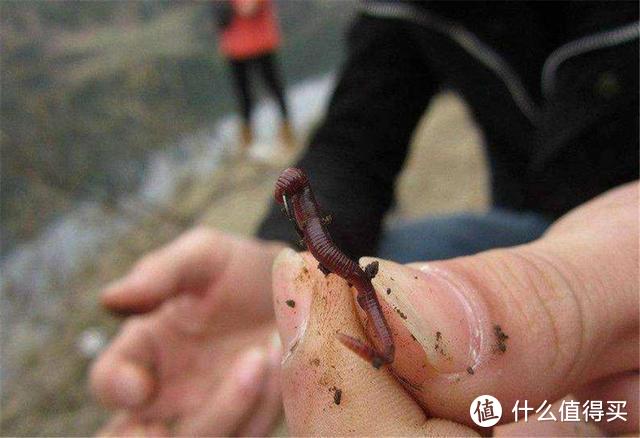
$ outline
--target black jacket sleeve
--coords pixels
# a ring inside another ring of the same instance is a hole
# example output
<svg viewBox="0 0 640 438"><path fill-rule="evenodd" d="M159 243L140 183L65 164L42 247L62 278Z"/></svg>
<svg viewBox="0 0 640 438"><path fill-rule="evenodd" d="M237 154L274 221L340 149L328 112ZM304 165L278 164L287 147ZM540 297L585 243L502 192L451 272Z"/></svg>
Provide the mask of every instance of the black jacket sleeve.
<svg viewBox="0 0 640 438"><path fill-rule="evenodd" d="M325 118L313 136L309 146L297 165L306 171L319 204L333 217L329 229L334 241L351 257L374 254L385 212L392 206L394 191L394 183L407 155L410 138L429 101L438 89L438 83L421 58L417 44L407 30L408 23L369 17L359 17L349 32L347 61L340 75ZM292 226L274 203L259 230L258 237L296 242L297 238Z"/></svg>

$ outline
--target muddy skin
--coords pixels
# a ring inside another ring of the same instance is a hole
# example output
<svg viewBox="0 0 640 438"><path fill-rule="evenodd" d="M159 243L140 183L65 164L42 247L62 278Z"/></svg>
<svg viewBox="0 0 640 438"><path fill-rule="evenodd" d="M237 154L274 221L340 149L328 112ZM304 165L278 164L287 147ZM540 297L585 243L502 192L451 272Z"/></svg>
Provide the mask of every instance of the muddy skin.
<svg viewBox="0 0 640 438"><path fill-rule="evenodd" d="M436 341L434 345L434 350L440 352L443 356L444 354L444 350L443 350L441 345L442 335L440 331L437 331L435 337Z"/></svg>
<svg viewBox="0 0 640 438"><path fill-rule="evenodd" d="M340 405L342 396L342 391L341 389L334 386L332 386L329 390L329 391L334 393L333 396L333 398L334 404L339 405Z"/></svg>
<svg viewBox="0 0 640 438"><path fill-rule="evenodd" d="M494 334L496 338L495 351L497 353L502 353L506 352L507 348L506 341L510 338L507 334L503 332L501 326L496 324L493 328L494 328Z"/></svg>
<svg viewBox="0 0 640 438"><path fill-rule="evenodd" d="M442 333L439 331L437 331L435 337L436 339L434 347L434 350L439 353L445 358L448 360L452 359L450 355L446 353L444 346L444 344L442 338Z"/></svg>

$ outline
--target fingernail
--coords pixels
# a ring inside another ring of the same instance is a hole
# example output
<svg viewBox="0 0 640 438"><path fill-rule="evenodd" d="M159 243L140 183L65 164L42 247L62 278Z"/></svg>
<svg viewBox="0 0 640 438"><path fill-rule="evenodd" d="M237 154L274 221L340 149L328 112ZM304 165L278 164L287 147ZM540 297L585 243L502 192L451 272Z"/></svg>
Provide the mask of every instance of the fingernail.
<svg viewBox="0 0 640 438"><path fill-rule="evenodd" d="M295 351L298 342L303 336L307 326L309 311L311 303L311 287L310 274L302 257L294 251L287 248L280 252L274 261L273 270L273 280L274 302L277 325L284 352L285 359Z"/></svg>
<svg viewBox="0 0 640 438"><path fill-rule="evenodd" d="M262 372L266 362L266 354L264 348L257 347L253 347L241 357L240 362L236 370L236 377L238 380L238 384L244 386L251 386L257 383L258 378Z"/></svg>
<svg viewBox="0 0 640 438"><path fill-rule="evenodd" d="M426 355L426 360L437 372L445 374L473 370L477 364L482 344L482 327L485 322L486 311L477 297L472 296L469 286L448 272L428 264L416 269L388 262L381 262L379 274L372 281L378 291L384 291L381 295L394 309L415 340L421 345ZM369 261L363 259L362 264L366 265Z"/></svg>
<svg viewBox="0 0 640 438"><path fill-rule="evenodd" d="M123 363L115 376L113 385L116 396L120 403L126 406L131 407L138 406L144 402L147 396L147 388L144 377L141 373L135 366Z"/></svg>

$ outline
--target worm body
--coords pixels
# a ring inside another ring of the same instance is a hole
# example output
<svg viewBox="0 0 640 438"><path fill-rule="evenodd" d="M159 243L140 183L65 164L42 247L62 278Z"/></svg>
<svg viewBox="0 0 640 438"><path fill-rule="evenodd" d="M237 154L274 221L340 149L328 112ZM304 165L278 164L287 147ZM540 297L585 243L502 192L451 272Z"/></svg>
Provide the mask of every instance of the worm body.
<svg viewBox="0 0 640 438"><path fill-rule="evenodd" d="M319 261L319 269L325 274L332 273L340 276L356 288L358 305L367 313L377 338L376 348L371 347L359 340L345 334L338 334L338 339L346 346L360 356L369 361L377 368L384 364L391 364L394 359L395 347L390 331L371 281L376 269L366 273L357 263L342 252L333 241L324 224L325 220L322 216L306 176L302 170L297 168L288 168L281 174L276 183L275 194L276 201L284 205L287 213L294 222L297 230L311 254Z"/></svg>
<svg viewBox="0 0 640 438"><path fill-rule="evenodd" d="M300 191L305 187L309 185L308 179L305 173L301 169L295 168L288 168L283 171L277 180L276 183L274 194L276 202L283 204L283 196L291 196Z"/></svg>

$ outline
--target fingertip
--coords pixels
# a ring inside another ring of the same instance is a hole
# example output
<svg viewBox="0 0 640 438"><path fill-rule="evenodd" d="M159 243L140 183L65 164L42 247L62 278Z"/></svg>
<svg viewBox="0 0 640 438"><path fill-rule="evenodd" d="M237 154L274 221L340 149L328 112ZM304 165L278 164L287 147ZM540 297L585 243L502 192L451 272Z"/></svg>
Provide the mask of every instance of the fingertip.
<svg viewBox="0 0 640 438"><path fill-rule="evenodd" d="M120 278L115 280L114 280L104 286L101 292L100 297L101 301L103 305L109 305L114 298L120 295L120 291L122 287L124 278Z"/></svg>
<svg viewBox="0 0 640 438"><path fill-rule="evenodd" d="M99 361L92 369L90 376L90 386L95 397L103 404L107 407L114 408L129 408L138 407L146 402L152 393L154 384L153 379L148 371L141 366L126 362L116 363L106 360Z"/></svg>
<svg viewBox="0 0 640 438"><path fill-rule="evenodd" d="M312 298L312 272L311 265L307 266L303 257L291 249L285 249L279 253L274 262L272 281L274 306L277 326L282 344L287 351L293 351L296 344L303 335L306 329Z"/></svg>
<svg viewBox="0 0 640 438"><path fill-rule="evenodd" d="M147 401L152 392L153 386L153 380L148 371L140 366L125 363L116 376L116 380L114 383L114 387L117 398L127 407L136 407L141 405Z"/></svg>
<svg viewBox="0 0 640 438"><path fill-rule="evenodd" d="M147 275L146 270L141 268L139 262L132 270L125 275L111 282L104 287L100 297L102 304L106 307L121 307L130 304L141 289L145 289L145 286L150 282L149 275Z"/></svg>
<svg viewBox="0 0 640 438"><path fill-rule="evenodd" d="M455 373L467 373L467 369L474 364L474 355L478 347L474 329L479 325L474 316L484 315L484 311L477 302L470 303L463 291L464 285L453 281L450 276L436 275L430 270L426 270L425 265L418 266L403 265L391 261L369 257L364 257L359 260L361 268L375 274L372 279L372 283L377 293L383 312L392 332L396 349L396 355L393 368L412 381L423 381L435 375L445 375ZM365 323L368 315L358 307L358 315ZM376 334L369 332L370 337Z"/></svg>
<svg viewBox="0 0 640 438"><path fill-rule="evenodd" d="M100 296L101 305L112 312L121 315L127 315L147 312L154 309L166 298L172 294L175 288L172 279L165 273L157 273L144 271L139 268L135 268L132 272L126 276L107 285Z"/></svg>

